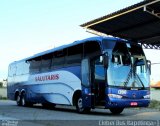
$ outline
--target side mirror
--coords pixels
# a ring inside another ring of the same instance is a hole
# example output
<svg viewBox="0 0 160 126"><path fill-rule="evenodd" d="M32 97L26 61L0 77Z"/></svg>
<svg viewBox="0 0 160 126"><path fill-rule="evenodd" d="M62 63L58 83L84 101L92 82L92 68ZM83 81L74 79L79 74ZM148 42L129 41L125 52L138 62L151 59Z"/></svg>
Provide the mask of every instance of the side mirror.
<svg viewBox="0 0 160 126"><path fill-rule="evenodd" d="M103 55L103 63L105 68L108 68L108 63L109 59L108 61L108 55Z"/></svg>
<svg viewBox="0 0 160 126"><path fill-rule="evenodd" d="M147 66L150 73L151 75L151 61L149 60L147 60Z"/></svg>

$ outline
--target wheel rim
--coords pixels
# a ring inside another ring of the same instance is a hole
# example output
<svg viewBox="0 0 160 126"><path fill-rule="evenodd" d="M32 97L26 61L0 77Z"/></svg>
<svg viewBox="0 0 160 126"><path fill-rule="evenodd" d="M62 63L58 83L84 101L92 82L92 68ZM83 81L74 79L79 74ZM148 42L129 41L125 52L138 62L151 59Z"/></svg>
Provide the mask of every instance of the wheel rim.
<svg viewBox="0 0 160 126"><path fill-rule="evenodd" d="M77 103L79 111L82 112L84 110L83 107L82 102L82 98L79 98L78 101L78 103Z"/></svg>
<svg viewBox="0 0 160 126"><path fill-rule="evenodd" d="M81 108L82 108L82 98L78 99L78 107Z"/></svg>

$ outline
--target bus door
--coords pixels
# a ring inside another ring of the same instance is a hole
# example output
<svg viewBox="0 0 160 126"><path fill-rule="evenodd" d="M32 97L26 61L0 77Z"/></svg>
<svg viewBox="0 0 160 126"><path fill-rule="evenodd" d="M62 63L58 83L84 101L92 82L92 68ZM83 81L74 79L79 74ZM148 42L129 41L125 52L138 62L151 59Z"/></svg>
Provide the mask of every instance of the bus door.
<svg viewBox="0 0 160 126"><path fill-rule="evenodd" d="M105 104L106 92L105 94L106 87L105 74L105 70L103 62L103 57L101 56L99 56L91 60L91 85L92 83L91 88L92 86L91 90L93 91L91 91L94 95L94 105L97 106L95 105L100 106L104 106Z"/></svg>
<svg viewBox="0 0 160 126"><path fill-rule="evenodd" d="M92 101L93 103L93 95L91 91L92 91L91 88L90 69L90 64L89 59L83 59L81 65L82 82L82 103L84 108L92 108L94 107Z"/></svg>
<svg viewBox="0 0 160 126"><path fill-rule="evenodd" d="M106 88L105 73L105 69L103 63L103 57L101 56L99 56L91 60L87 59L83 59L82 62L81 66L82 68L82 97L83 107L86 108L88 107L93 108L97 105L98 106L103 105L104 107L105 103L106 94L105 92Z"/></svg>

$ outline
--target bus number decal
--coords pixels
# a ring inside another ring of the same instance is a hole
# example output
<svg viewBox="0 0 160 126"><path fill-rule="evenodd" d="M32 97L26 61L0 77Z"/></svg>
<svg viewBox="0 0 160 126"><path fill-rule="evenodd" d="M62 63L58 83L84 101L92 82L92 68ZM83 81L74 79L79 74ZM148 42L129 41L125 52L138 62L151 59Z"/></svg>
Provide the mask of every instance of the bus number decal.
<svg viewBox="0 0 160 126"><path fill-rule="evenodd" d="M127 94L127 91L125 90L118 90L118 94Z"/></svg>

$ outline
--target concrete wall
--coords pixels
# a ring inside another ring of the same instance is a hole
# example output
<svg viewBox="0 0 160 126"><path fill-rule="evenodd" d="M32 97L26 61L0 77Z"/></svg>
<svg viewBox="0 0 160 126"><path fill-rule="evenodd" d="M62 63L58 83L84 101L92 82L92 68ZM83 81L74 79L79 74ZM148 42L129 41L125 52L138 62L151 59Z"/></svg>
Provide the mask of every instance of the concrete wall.
<svg viewBox="0 0 160 126"><path fill-rule="evenodd" d="M159 98L160 93L160 89L154 90L151 89L151 100L156 100L160 101L160 96Z"/></svg>
<svg viewBox="0 0 160 126"><path fill-rule="evenodd" d="M7 97L7 88L0 88L0 97Z"/></svg>

